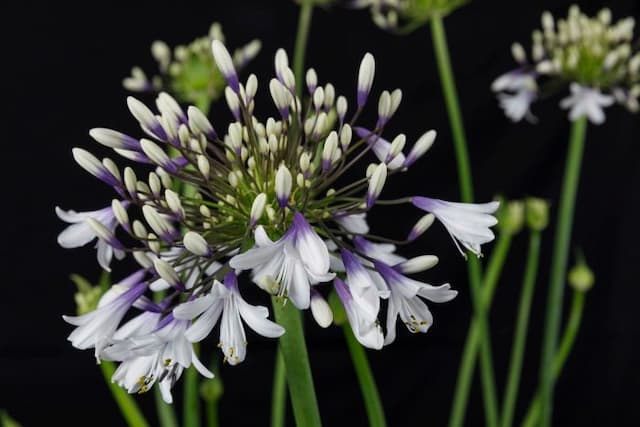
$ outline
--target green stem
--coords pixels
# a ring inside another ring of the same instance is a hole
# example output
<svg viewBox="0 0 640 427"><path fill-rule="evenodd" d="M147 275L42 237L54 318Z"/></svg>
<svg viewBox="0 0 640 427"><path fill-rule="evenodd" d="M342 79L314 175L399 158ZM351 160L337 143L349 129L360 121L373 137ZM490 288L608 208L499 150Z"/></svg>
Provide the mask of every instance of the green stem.
<svg viewBox="0 0 640 427"><path fill-rule="evenodd" d="M515 406L517 399L520 381L530 313L533 294L539 262L539 257L541 241L541 233L537 230L532 230L530 235L527 262L524 275L518 311L518 315L514 334L510 365L506 384L506 388L502 410L502 427L509 427L512 425Z"/></svg>
<svg viewBox="0 0 640 427"><path fill-rule="evenodd" d="M177 418L172 405L166 403L163 399L160 390L157 385L154 389L155 402L156 406L156 411L158 418L160 427L178 427L178 423Z"/></svg>
<svg viewBox="0 0 640 427"><path fill-rule="evenodd" d="M302 315L292 304L284 304L277 297L272 297L272 304L274 308L276 321L285 328L286 332L280 339L280 349L286 367L288 388L297 427L321 427L320 413L318 407L305 340L302 327Z"/></svg>
<svg viewBox="0 0 640 427"><path fill-rule="evenodd" d="M551 424L552 414L554 379L553 370L553 361L556 351L561 320L564 289L575 204L587 126L587 119L583 117L573 122L570 138L564 178L560 201L552 260L547 302L547 308L540 369L541 426L546 427Z"/></svg>
<svg viewBox="0 0 640 427"><path fill-rule="evenodd" d="M456 156L459 181L463 201L470 203L474 200L470 164L464 128L450 58L444 25L441 16L435 15L431 20L432 39L442 88L450 123Z"/></svg>
<svg viewBox="0 0 640 427"><path fill-rule="evenodd" d="M585 296L584 292L578 291L574 291L571 309L568 322L563 335L558 352L555 356L553 366L553 375L555 381L558 378L573 347L581 322L584 309ZM537 423L541 414L541 396L539 390L534 397L533 401L528 410L522 425L524 427L534 427Z"/></svg>
<svg viewBox="0 0 640 427"><path fill-rule="evenodd" d="M349 323L345 323L342 327L356 372L364 400L370 427L386 427L384 410L376 385L374 377L367 359L365 351L353 334Z"/></svg>
<svg viewBox="0 0 640 427"><path fill-rule="evenodd" d="M199 385L199 376L197 370L191 365L184 373L183 393L184 397L183 408L183 427L199 427L200 423L200 406L198 389ZM197 343L193 343L194 351L198 352L198 347Z"/></svg>
<svg viewBox="0 0 640 427"><path fill-rule="evenodd" d="M107 384L112 394L114 399L118 406L129 427L148 427L149 425L144 417L135 400L122 388L111 381L111 379L115 371L115 366L113 362L107 361L103 361L99 364Z"/></svg>
<svg viewBox="0 0 640 427"><path fill-rule="evenodd" d="M276 353L276 360L274 370L274 375L272 393L271 423L271 427L284 427L285 423L286 407L286 369L283 357L281 351L278 349Z"/></svg>
<svg viewBox="0 0 640 427"><path fill-rule="evenodd" d="M206 405L206 411L207 427L219 427L218 407L217 402L211 402Z"/></svg>
<svg viewBox="0 0 640 427"><path fill-rule="evenodd" d="M301 97L303 86L305 80L304 71L305 52L307 47L307 43L313 11L313 0L301 0L299 18L293 58L293 70L296 81L296 88L298 97Z"/></svg>
<svg viewBox="0 0 640 427"><path fill-rule="evenodd" d="M512 235L506 232L500 234L485 275L484 281L481 288L472 285L479 280L475 277L479 272L479 262L475 259L470 259L470 269L475 272L470 274L470 278L475 314L468 332L459 370L450 419L449 425L458 427L463 424L477 353L480 348L481 375L484 399L486 421L487 425L497 425L498 419L498 414L494 375L492 364L490 337L488 332L487 319L494 292L510 247ZM474 262L478 267L473 266Z"/></svg>

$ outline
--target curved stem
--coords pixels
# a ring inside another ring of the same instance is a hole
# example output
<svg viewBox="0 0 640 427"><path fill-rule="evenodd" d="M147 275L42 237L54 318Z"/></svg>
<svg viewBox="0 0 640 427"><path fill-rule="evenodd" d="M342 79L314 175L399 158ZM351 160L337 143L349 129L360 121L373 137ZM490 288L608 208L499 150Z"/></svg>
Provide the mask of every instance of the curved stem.
<svg viewBox="0 0 640 427"><path fill-rule="evenodd" d="M286 367L288 388L297 427L321 427L320 413L318 407L305 340L302 327L302 315L292 304L284 304L275 297L271 298L274 309L276 321L285 328L286 332L279 340L281 353Z"/></svg>
<svg viewBox="0 0 640 427"><path fill-rule="evenodd" d="M308 34L310 29L313 10L313 0L302 0L301 2L293 59L293 70L296 81L296 87L297 95L301 98L303 85L305 80L304 71L305 52L307 47Z"/></svg>
<svg viewBox="0 0 640 427"><path fill-rule="evenodd" d="M554 359L553 368L553 372L554 380L558 378L573 347L581 322L584 309L585 293L578 291L574 291L572 304L568 322L560 344L559 349ZM534 427L537 423L541 414L541 404L539 390L535 395L522 424L523 427Z"/></svg>
<svg viewBox="0 0 640 427"><path fill-rule="evenodd" d="M587 119L583 117L573 122L570 138L559 208L553 252L547 302L547 308L540 369L540 382L541 426L546 427L551 424L553 400L553 391L555 380L553 373L553 359L556 351L561 320L564 289L572 225L578 184L587 126Z"/></svg>
<svg viewBox="0 0 640 427"><path fill-rule="evenodd" d="M115 371L115 366L113 362L107 361L101 361L100 367L107 384L120 411L129 427L149 427L149 425L144 417L135 400L122 388L111 381L112 376Z"/></svg>
<svg viewBox="0 0 640 427"><path fill-rule="evenodd" d="M532 230L530 235L527 262L524 275L518 311L518 315L514 334L510 365L507 378L506 387L502 410L502 427L509 427L512 425L515 406L517 399L525 348L531 306L538 267L541 241L541 236L540 231Z"/></svg>
<svg viewBox="0 0 640 427"><path fill-rule="evenodd" d="M457 162L458 175L462 198L464 202L472 202L474 198L471 174L471 170L465 134L459 102L452 69L444 26L441 16L435 15L431 20L432 37L440 79L450 122Z"/></svg>
<svg viewBox="0 0 640 427"><path fill-rule="evenodd" d="M370 427L386 427L384 410L369 363L367 359L366 352L354 336L349 322L342 325L345 337L351 356L360 386L366 409Z"/></svg>
<svg viewBox="0 0 640 427"><path fill-rule="evenodd" d="M286 367L280 350L278 349L276 353L276 360L274 370L274 375L272 393L271 422L271 427L284 427L285 423L286 407L286 400L287 396L286 391Z"/></svg>

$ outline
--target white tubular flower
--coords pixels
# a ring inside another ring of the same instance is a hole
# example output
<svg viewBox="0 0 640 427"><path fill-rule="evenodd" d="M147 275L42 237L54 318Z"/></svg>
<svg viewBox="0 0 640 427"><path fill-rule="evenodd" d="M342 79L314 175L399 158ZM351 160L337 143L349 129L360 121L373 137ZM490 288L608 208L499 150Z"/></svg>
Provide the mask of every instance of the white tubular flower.
<svg viewBox="0 0 640 427"><path fill-rule="evenodd" d="M275 338L280 337L285 331L282 327L267 319L268 311L267 307L250 305L242 298L239 292L235 273L229 272L225 277L224 284L216 281L210 293L188 302L181 304L174 309L174 315L178 318L191 320L196 319L186 332L186 337L192 342L199 342L208 336L222 315L220 330L220 346L225 356L225 361L232 365L240 363L245 359L247 340L241 318L252 329L259 334L266 337Z"/></svg>
<svg viewBox="0 0 640 427"><path fill-rule="evenodd" d="M604 95L598 89L582 86L576 83L570 85L571 95L561 101L560 106L564 109L570 109L569 116L570 120L574 121L582 117L586 117L594 124L598 125L604 123L605 119L604 108L613 105L614 101L614 97L609 95Z"/></svg>
<svg viewBox="0 0 640 427"><path fill-rule="evenodd" d="M183 371L193 365L200 374L208 378L213 378L213 374L199 360L193 348L192 343L187 340L185 334L189 321L176 319L170 315L161 320L153 330L148 331L149 327L141 328L133 328L125 333L127 339L116 343L104 350L104 359L122 362L112 377L112 381L126 389L128 393L145 393L157 382L164 401L169 404L173 403L171 390L180 377Z"/></svg>
<svg viewBox="0 0 640 427"><path fill-rule="evenodd" d="M273 242L267 235L262 225L257 227L255 233L256 246L244 253L234 256L229 263L231 267L238 270L253 270L252 274L254 282L264 289L273 291L274 282L276 286L275 291L278 295L289 298L298 309L308 309L310 302L310 286L314 283L330 281L335 275L329 272L330 261L327 247L323 240L316 234L302 215L296 211L294 215L294 222L287 232L280 240Z"/></svg>
<svg viewBox="0 0 640 427"><path fill-rule="evenodd" d="M334 287L341 301L354 334L356 338L363 346L374 349L381 349L384 343L384 338L382 330L376 320L372 321L368 318L362 316L362 312L356 304L349 288L341 279L337 278L334 281Z"/></svg>
<svg viewBox="0 0 640 427"><path fill-rule="evenodd" d="M87 212L76 212L72 210L65 211L56 206L56 214L62 220L68 223L72 224L60 233L57 240L59 245L64 248L75 248L83 246L94 240L98 237L95 231L85 220L92 218L100 223L113 234L118 224L114 211L111 206L99 210ZM100 238L96 244L98 264L106 271L111 271L110 266L111 261L114 255L119 260L124 258L125 254L120 248L115 248L105 241ZM123 202L120 204L126 208L129 202Z"/></svg>
<svg viewBox="0 0 640 427"><path fill-rule="evenodd" d="M499 207L499 202L492 202L481 204L457 203L423 197L412 197L411 202L418 208L431 213L443 224L453 239L460 252L464 254L458 243L476 255L481 257L481 250L480 245L491 241L496 237L489 228L497 224L497 220L493 215Z"/></svg>
<svg viewBox="0 0 640 427"><path fill-rule="evenodd" d="M135 273L116 288L111 288L115 291L105 294L96 310L80 316L62 316L66 322L76 326L75 330L69 335L68 339L76 348L81 349L95 348L95 357L100 361L100 353L109 343L119 324L131 306L141 297L148 287L148 283L142 282L131 284L134 279L140 279L140 273Z"/></svg>
<svg viewBox="0 0 640 427"><path fill-rule="evenodd" d="M529 121L535 122L535 118L530 111L530 105L537 99L538 93L537 85L535 80L536 76L534 73L528 73L517 70L505 74L497 78L492 85L492 90L498 93L498 99L501 107L508 118L515 122L519 121L526 117Z"/></svg>
<svg viewBox="0 0 640 427"><path fill-rule="evenodd" d="M446 284L436 287L406 277L382 262L376 262L375 267L386 283L390 291L389 303L387 311L386 326L387 335L384 342L386 346L395 340L396 332L396 322L398 314L411 333L426 333L434 321L428 307L419 297L438 303L450 301L457 295L457 291L451 290L450 285Z"/></svg>

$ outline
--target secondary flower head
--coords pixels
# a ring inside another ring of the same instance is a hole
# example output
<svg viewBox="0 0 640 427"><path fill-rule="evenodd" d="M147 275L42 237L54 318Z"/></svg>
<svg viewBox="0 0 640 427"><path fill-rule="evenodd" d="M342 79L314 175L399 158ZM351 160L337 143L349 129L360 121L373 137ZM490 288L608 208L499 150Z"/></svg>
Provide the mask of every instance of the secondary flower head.
<svg viewBox="0 0 640 427"><path fill-rule="evenodd" d="M149 79L143 70L137 66L132 68L131 75L123 80L123 86L128 90L134 92L155 92L166 91L171 93L180 101L200 106L207 106L222 96L225 84L222 74L213 59L211 48L211 41L218 40L224 42L225 38L220 23L213 23L207 36L198 38L186 45L179 45L172 49L163 41L154 41L151 46L151 52L158 65L159 74L153 76ZM254 40L244 46L236 50L233 56L233 64L238 69L244 68L258 53L261 47L260 41Z"/></svg>
<svg viewBox="0 0 640 427"><path fill-rule="evenodd" d="M435 15L444 16L449 14L469 1L470 0L351 0L351 6L359 8L370 8L374 23L380 27L386 30L402 32L409 32L414 30L425 24Z"/></svg>
<svg viewBox="0 0 640 427"><path fill-rule="evenodd" d="M196 106L183 107L167 93L158 94L157 113L130 96L127 103L144 136L133 137L110 129L94 129L90 133L97 142L110 148L131 165L122 170L110 159L101 160L82 150L76 161L101 181L113 187L116 197L105 220L102 210L85 215L81 228L83 238L72 247L97 237L101 243L131 255L142 268L126 284L113 287L113 301L80 318L65 318L78 327L69 337L77 348L95 348L96 356L122 362L114 380L131 392L144 391L158 381L168 401L170 388L189 364L199 365L188 343L206 341L219 323L219 344L227 362L235 366L247 357L244 323L260 335L275 338L287 332L269 319L267 307L250 305L241 296L243 271L250 271L251 280L261 289L301 310L310 309L319 326L328 327L334 318L326 299L332 281L345 307L357 338L366 346L379 349L385 342L380 314L388 297L394 297L386 322L388 336L399 314L405 323L415 315L432 324L423 298L440 303L455 297L448 285L433 287L405 277L435 266L438 257L426 255L409 260L394 253L396 247L370 230L365 216L381 203L411 203L431 213L419 220L400 244L409 244L423 234L436 217L463 246L479 254L481 245L491 240L496 205L455 204L419 196L383 201L384 187L395 175L406 172L428 151L437 133L426 131L404 155L407 137L402 134L388 140L381 135L400 106L401 90L383 91L378 100L378 117L373 126L357 126L356 119L373 98L375 59L367 53L354 77L355 102L350 108L346 96L338 95L332 83L319 84L315 70L306 72L306 100L297 96L296 80L283 49L275 54L275 75L267 86L272 98L274 115L264 120L254 115L257 76L240 81L234 62L223 43L216 39L211 44L214 59L228 86L224 91L232 119L226 126L214 126ZM155 320L155 327L140 328L119 324L132 311ZM165 367L155 363L169 351L177 351ZM427 327L421 323L409 329L426 333ZM172 190L178 185L186 190L181 194Z"/></svg>
<svg viewBox="0 0 640 427"><path fill-rule="evenodd" d="M515 122L524 118L533 119L529 106L536 100L569 86L571 94L560 102L560 107L569 110L569 117L572 121L585 116L594 124L602 124L605 119L604 108L617 102L634 113L639 108L638 99L640 92L640 52L633 38L635 22L631 16L613 23L610 9L603 9L594 17L588 17L575 5L570 8L566 18L556 20L548 11L542 14L542 28L532 33L532 46L529 55L521 44L515 43L512 47L512 53L519 67L497 78L492 85L492 90L498 93L498 99L507 116Z"/></svg>

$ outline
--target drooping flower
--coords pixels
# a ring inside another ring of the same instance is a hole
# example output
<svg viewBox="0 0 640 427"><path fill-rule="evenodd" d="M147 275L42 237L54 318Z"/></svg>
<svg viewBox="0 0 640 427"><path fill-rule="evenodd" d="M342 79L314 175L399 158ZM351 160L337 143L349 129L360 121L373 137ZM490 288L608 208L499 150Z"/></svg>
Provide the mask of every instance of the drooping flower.
<svg viewBox="0 0 640 427"><path fill-rule="evenodd" d="M340 279L336 278L334 281L334 287L341 301L346 313L349 322L356 338L363 346L374 349L379 349L383 347L384 339L382 329L375 318L373 319L367 317L365 313L355 302L349 287Z"/></svg>
<svg viewBox="0 0 640 427"><path fill-rule="evenodd" d="M532 33L532 48L529 56L521 44L515 42L512 46L512 54L519 66L516 70L506 73L495 80L491 89L498 94L498 99L507 116L514 121L532 117L529 111L530 104L540 98L545 98L559 90L569 86L572 95L563 99L560 105L564 109L569 109L569 119L573 121L586 116L593 124L601 124L605 121L604 107L609 107L616 102L633 112L639 110L638 97L640 93L640 52L633 40L634 20L631 16L613 23L611 10L604 8L595 17L588 17L575 5L569 9L567 18L555 20L548 11L542 14L542 28Z"/></svg>
<svg viewBox="0 0 640 427"><path fill-rule="evenodd" d="M412 197L412 203L418 208L431 213L443 224L453 239L461 253L465 255L458 243L476 255L481 256L481 245L493 240L495 236L489 228L497 224L497 220L493 215L499 207L499 202L491 202L483 204L473 204L449 202L442 200L425 197Z"/></svg>
<svg viewBox="0 0 640 427"><path fill-rule="evenodd" d="M282 327L267 319L268 311L267 307L250 305L240 295L235 273L231 272L225 276L224 284L216 281L209 293L194 300L181 304L174 309L174 315L178 318L191 320L198 317L186 332L186 338L193 342L199 342L207 337L221 316L220 329L220 346L225 356L225 361L232 365L236 365L245 359L247 342L242 320L252 329L259 334L266 337L275 338L279 337L285 332Z"/></svg>
<svg viewBox="0 0 640 427"><path fill-rule="evenodd" d="M75 248L83 246L98 238L97 234L87 221L87 219L92 218L100 223L109 231L114 232L118 224L113 210L111 206L96 211L82 212L76 212L72 210L65 211L56 206L56 213L59 218L64 221L71 224L58 235L58 244L65 248ZM110 265L113 255L118 259L123 259L125 255L121 249L115 248L99 238L96 244L98 264L106 271L110 271Z"/></svg>

